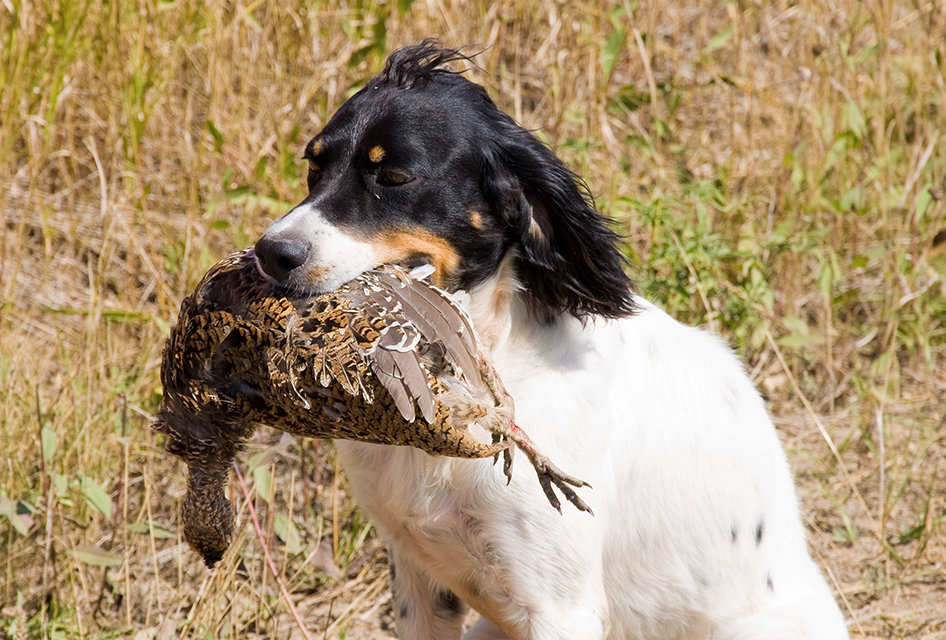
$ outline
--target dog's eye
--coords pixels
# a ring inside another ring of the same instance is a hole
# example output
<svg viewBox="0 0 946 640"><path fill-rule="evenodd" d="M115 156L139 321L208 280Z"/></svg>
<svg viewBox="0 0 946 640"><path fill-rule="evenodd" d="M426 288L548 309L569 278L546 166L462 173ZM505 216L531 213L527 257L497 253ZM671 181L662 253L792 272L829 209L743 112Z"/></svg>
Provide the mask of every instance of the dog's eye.
<svg viewBox="0 0 946 640"><path fill-rule="evenodd" d="M319 181L321 176L321 169L314 161L310 160L308 161L307 183L309 190L312 190Z"/></svg>
<svg viewBox="0 0 946 640"><path fill-rule="evenodd" d="M389 169L378 170L378 172L375 176L375 180L378 185L384 187L390 187L402 185L412 182L416 177L400 171Z"/></svg>

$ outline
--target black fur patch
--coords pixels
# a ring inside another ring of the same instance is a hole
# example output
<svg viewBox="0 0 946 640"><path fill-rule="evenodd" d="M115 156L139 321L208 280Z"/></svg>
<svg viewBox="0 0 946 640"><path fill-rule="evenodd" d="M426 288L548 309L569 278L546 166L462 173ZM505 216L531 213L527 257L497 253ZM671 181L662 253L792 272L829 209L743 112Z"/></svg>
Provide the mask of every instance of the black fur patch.
<svg viewBox="0 0 946 640"><path fill-rule="evenodd" d="M459 615L463 610L463 603L452 591L446 590L440 590L437 594L435 600L435 606L437 611L450 615Z"/></svg>

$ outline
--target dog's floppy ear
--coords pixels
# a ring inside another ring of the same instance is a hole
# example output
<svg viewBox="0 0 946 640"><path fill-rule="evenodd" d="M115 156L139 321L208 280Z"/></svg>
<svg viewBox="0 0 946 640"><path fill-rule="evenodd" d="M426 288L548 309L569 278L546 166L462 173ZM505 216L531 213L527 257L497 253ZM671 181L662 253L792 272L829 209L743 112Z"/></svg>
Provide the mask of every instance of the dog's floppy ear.
<svg viewBox="0 0 946 640"><path fill-rule="evenodd" d="M507 222L511 242L518 245L519 255L517 270L535 312L542 314L567 312L580 318L597 315L614 318L630 315L635 311L632 282L624 271L625 261L618 249L619 236L608 227L607 219L594 208L593 201L584 183L560 161L550 149L506 115L498 111L499 125L489 140L484 169L484 187L497 212Z"/></svg>

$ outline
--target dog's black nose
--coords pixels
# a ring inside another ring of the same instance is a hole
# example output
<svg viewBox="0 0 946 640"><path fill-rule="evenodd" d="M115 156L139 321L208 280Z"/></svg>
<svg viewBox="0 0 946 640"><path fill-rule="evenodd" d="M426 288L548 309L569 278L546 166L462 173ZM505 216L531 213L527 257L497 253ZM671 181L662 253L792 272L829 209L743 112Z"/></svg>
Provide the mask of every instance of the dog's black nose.
<svg viewBox="0 0 946 640"><path fill-rule="evenodd" d="M274 238L263 235L255 245L255 252L259 263L264 272L279 282L287 280L293 270L305 263L311 249L311 243L303 239L294 237Z"/></svg>

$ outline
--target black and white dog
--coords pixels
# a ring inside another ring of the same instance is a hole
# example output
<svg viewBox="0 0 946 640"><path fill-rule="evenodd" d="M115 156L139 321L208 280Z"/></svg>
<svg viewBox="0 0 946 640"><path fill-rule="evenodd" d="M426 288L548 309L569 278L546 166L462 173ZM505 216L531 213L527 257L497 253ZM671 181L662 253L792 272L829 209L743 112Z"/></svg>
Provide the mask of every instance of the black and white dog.
<svg viewBox="0 0 946 640"><path fill-rule="evenodd" d="M459 639L468 606L483 616L465 636L472 639L839 640L848 637L844 622L825 580L808 553L790 471L771 421L739 362L718 338L678 323L633 292L613 233L594 207L582 182L548 148L497 108L483 88L441 65L466 57L428 41L393 53L381 74L344 104L306 148L309 193L303 202L273 224L255 245L261 269L288 289L313 294L330 290L380 263L433 264L435 283L461 295L516 405L517 421L554 462L594 486L581 492L596 516L566 508L562 516L552 508L526 467L508 485L497 468L479 461L434 457L415 449L341 441L336 444L357 501L371 516L389 549L398 633L404 639Z"/></svg>

